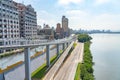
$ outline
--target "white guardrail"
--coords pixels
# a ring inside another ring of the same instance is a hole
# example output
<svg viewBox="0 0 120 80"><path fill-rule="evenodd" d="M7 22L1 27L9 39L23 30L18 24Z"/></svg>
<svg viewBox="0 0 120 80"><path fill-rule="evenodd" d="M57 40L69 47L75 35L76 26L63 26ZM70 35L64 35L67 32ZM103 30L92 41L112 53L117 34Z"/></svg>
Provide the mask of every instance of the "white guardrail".
<svg viewBox="0 0 120 80"><path fill-rule="evenodd" d="M70 37L56 40L42 40L38 39L34 40L27 40L23 39L13 40L14 39L10 40L11 39L6 40L4 39L0 39L0 42L4 42L4 45L0 45L0 48L5 48L10 47L8 48L13 47L22 47L23 45L23 47L27 46L31 46L32 47L42 45L53 44L57 44L64 43L72 41L76 39L76 36L70 36Z"/></svg>

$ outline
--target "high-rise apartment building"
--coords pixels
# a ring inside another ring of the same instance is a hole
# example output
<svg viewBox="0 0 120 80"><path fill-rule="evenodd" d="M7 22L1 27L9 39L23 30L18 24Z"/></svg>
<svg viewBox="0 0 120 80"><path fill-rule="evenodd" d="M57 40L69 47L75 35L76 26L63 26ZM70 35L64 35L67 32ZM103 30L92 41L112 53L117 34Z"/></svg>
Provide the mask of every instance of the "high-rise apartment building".
<svg viewBox="0 0 120 80"><path fill-rule="evenodd" d="M26 38L27 39L32 38L36 38L37 34L37 22L36 13L34 9L34 7L33 9L31 5L24 6L26 5L20 3L16 3L17 9L18 7L19 14L19 18L20 24L19 22L20 26L20 37Z"/></svg>
<svg viewBox="0 0 120 80"><path fill-rule="evenodd" d="M16 45L21 43L19 41L21 37L28 39L31 38L36 38L37 34L37 22L36 13L32 7L31 5L26 6L23 4L14 2L13 0L0 0L0 45ZM0 53L4 51L6 50L0 50Z"/></svg>
<svg viewBox="0 0 120 80"><path fill-rule="evenodd" d="M61 25L62 24L58 23L57 22L56 33L61 33Z"/></svg>
<svg viewBox="0 0 120 80"><path fill-rule="evenodd" d="M62 30L61 25L62 24L58 23L56 29L56 39L64 38L63 37L63 28Z"/></svg>
<svg viewBox="0 0 120 80"><path fill-rule="evenodd" d="M68 18L67 18L64 16L62 16L62 27L64 31L64 36L69 36L69 32L68 23Z"/></svg>
<svg viewBox="0 0 120 80"><path fill-rule="evenodd" d="M17 10L17 7L15 6L13 1L11 0L1 0L0 3L0 45L12 44L16 44L18 43L14 41L20 37L19 20L19 15L18 17L19 14Z"/></svg>
<svg viewBox="0 0 120 80"><path fill-rule="evenodd" d="M20 34L19 19L19 15L18 17L19 14L17 10L17 7L15 6L13 1L11 0L0 0L0 45L12 45L20 43L16 40L19 40ZM4 51L6 50L0 50L0 53Z"/></svg>

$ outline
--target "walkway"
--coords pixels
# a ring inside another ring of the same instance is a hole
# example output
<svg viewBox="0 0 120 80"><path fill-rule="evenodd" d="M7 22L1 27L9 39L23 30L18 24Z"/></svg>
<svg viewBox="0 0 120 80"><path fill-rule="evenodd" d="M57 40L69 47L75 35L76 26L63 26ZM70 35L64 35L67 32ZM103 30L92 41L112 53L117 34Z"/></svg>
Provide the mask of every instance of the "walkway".
<svg viewBox="0 0 120 80"><path fill-rule="evenodd" d="M59 70L58 67L59 65L60 67L60 63L58 59L58 61L51 69L45 77L44 80L74 80L74 77L76 72L77 66L79 62L82 62L83 50L84 44L82 43L78 43L77 41L77 46L75 48L72 52L71 54L65 62L60 68L59 66ZM62 57L61 55L60 59ZM56 69L57 66L57 71Z"/></svg>
<svg viewBox="0 0 120 80"><path fill-rule="evenodd" d="M84 44L82 43L77 43L77 45L74 50L73 50L71 54L68 58L60 69L58 73L56 75L53 80L74 80L75 75L78 63L81 62L82 62L83 50L83 48Z"/></svg>
<svg viewBox="0 0 120 80"><path fill-rule="evenodd" d="M44 80L53 80L53 78L56 73L62 64L69 51L73 45L73 41L69 46L64 52L54 65L46 75L44 78Z"/></svg>

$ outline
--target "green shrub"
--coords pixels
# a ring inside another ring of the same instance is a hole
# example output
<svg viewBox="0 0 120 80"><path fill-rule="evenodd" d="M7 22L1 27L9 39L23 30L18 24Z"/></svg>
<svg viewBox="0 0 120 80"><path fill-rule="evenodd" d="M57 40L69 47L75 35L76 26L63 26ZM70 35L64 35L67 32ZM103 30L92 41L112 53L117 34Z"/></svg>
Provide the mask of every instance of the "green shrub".
<svg viewBox="0 0 120 80"><path fill-rule="evenodd" d="M82 63L80 67L81 73L80 75L81 79L82 80L94 80L94 76L93 73L94 71L92 66L93 66L92 58L93 59L91 52L89 48L90 48L90 40L89 42L85 42L84 50L84 54L83 59L84 60L83 65Z"/></svg>
<svg viewBox="0 0 120 80"><path fill-rule="evenodd" d="M79 34L78 37L78 41L81 42L86 42L91 40L93 38L87 34Z"/></svg>

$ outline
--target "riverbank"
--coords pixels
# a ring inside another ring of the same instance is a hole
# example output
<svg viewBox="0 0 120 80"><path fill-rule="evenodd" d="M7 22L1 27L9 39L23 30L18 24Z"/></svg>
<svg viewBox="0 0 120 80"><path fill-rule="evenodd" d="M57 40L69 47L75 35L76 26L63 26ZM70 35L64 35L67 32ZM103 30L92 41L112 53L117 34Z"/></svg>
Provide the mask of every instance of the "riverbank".
<svg viewBox="0 0 120 80"><path fill-rule="evenodd" d="M0 54L0 59L6 57L12 56L13 55L22 53L24 50L25 49L18 49L16 50L15 50L3 53Z"/></svg>
<svg viewBox="0 0 120 80"><path fill-rule="evenodd" d="M90 46L91 42L89 41L93 38L87 34L78 34L78 41L84 43L84 49L83 53L84 51L83 58L83 59L81 63L78 63L78 64L75 76L74 80L94 80L93 70L94 72L93 67L93 58L90 50Z"/></svg>
<svg viewBox="0 0 120 80"><path fill-rule="evenodd" d="M91 42L90 41L86 42L85 41L84 51L83 62L80 66L80 72L81 70L80 75L81 80L94 80L94 78L93 71L94 73L93 66L93 58L90 50L90 46Z"/></svg>
<svg viewBox="0 0 120 80"><path fill-rule="evenodd" d="M18 66L23 64L25 62L21 61L19 61L15 63L10 65L5 68L4 69L0 68L0 73L6 72L16 67L18 67ZM19 51L13 51L15 52L11 51L13 52L8 52L5 54L3 54L4 57L2 58L7 57L17 54L23 54L22 51L23 53L24 49L20 49ZM31 56L31 59L33 59L45 53L46 51L46 49L45 49L41 51L36 51L34 55ZM50 50L52 50L56 48L56 45L55 45L51 47ZM9 55L9 53L10 53L10 54Z"/></svg>
<svg viewBox="0 0 120 80"><path fill-rule="evenodd" d="M78 64L75 76L74 80L94 80L93 70L94 72L93 68L93 64L92 60L93 58L90 50L90 46L91 42L89 41L87 42L85 42L84 45L84 49L83 62L82 63L78 63Z"/></svg>

